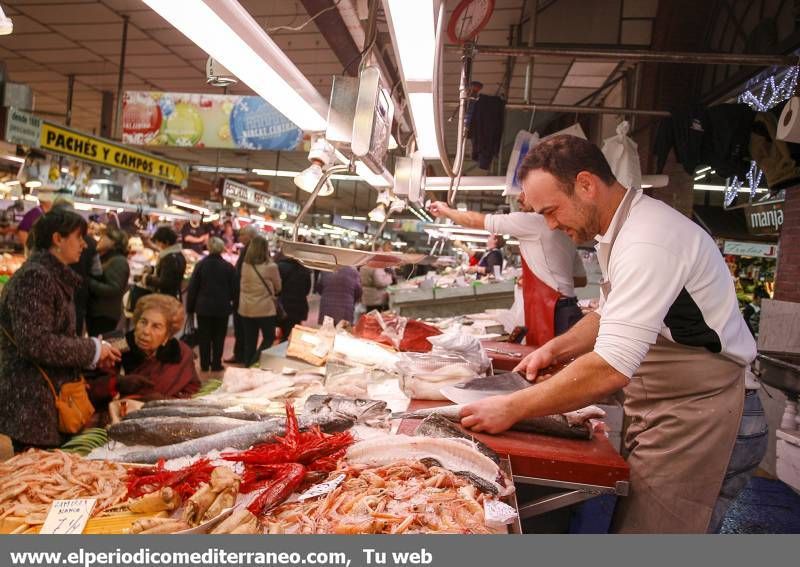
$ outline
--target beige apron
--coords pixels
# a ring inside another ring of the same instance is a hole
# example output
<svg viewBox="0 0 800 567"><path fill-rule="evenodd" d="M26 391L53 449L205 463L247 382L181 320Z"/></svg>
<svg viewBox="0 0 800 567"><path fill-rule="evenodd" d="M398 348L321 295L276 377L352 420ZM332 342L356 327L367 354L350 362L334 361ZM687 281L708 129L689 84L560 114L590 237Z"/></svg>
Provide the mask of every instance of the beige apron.
<svg viewBox="0 0 800 567"><path fill-rule="evenodd" d="M702 348L681 345L659 336L628 386L624 388L625 399L624 408L628 426L624 441L630 472L630 494L618 501L611 530L620 533L705 533L734 447L744 405L744 368L731 360ZM611 249L622 225L627 218L635 191L630 190L620 206L622 215L605 254L598 254L606 275ZM606 297L611 287L606 277L602 292Z"/></svg>

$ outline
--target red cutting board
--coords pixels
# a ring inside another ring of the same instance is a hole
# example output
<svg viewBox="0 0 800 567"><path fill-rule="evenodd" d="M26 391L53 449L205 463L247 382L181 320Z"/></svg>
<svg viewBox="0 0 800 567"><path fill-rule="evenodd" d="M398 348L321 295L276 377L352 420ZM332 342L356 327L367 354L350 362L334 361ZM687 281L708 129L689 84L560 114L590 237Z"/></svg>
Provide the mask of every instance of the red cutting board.
<svg viewBox="0 0 800 567"><path fill-rule="evenodd" d="M517 353L522 355L519 357L512 357L505 354L490 352L486 352L492 360L494 371L500 370L507 371L513 370L523 357L536 349L531 346L520 345L515 343L503 342L485 340L480 342L483 346L502 351Z"/></svg>
<svg viewBox="0 0 800 567"><path fill-rule="evenodd" d="M629 466L603 434L596 435L590 440L574 440L522 432L509 431L498 435L481 434L466 431L488 446L502 457L507 456L511 463L513 474L523 476L609 487L614 487L617 481L627 481L629 477ZM440 401L412 400L408 411L448 405ZM412 435L421 420L405 419L401 423L398 433Z"/></svg>

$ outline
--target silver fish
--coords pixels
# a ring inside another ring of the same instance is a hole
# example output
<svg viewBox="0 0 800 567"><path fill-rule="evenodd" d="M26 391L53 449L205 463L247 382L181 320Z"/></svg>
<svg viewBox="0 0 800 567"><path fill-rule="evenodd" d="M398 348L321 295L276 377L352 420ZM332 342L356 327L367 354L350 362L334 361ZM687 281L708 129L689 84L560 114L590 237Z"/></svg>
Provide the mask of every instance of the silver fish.
<svg viewBox="0 0 800 567"><path fill-rule="evenodd" d="M357 423L369 425L375 427L387 426L389 417L391 413L385 401L366 399L353 398L341 396L313 394L306 399L303 411L304 415L315 415L330 414L339 415L350 419Z"/></svg>
<svg viewBox="0 0 800 567"><path fill-rule="evenodd" d="M592 427L586 423L574 425L570 425L564 415L560 414L526 419L514 424L510 429L516 431L528 432L565 438L588 440L592 438ZM459 404L445 406L418 410L412 412L396 413L392 415L392 419L423 419L433 414L437 414L453 422L461 423L460 411L465 405Z"/></svg>
<svg viewBox="0 0 800 567"><path fill-rule="evenodd" d="M281 417L247 425L226 431L171 445L140 451L132 451L119 456L114 459L121 462L140 463L155 463L161 459L167 460L181 457L207 453L213 450L220 450L228 448L244 450L255 444L273 441L276 436L285 435L285 418ZM353 421L344 417L330 414L300 416L298 420L301 431L317 425L323 432L334 432L348 429L353 426Z"/></svg>
<svg viewBox="0 0 800 567"><path fill-rule="evenodd" d="M518 391L534 385L525 379L519 372L508 372L507 373L477 378L453 386L456 388L468 390L508 392Z"/></svg>
<svg viewBox="0 0 800 567"><path fill-rule="evenodd" d="M109 427L108 434L111 439L129 445L146 445L161 446L174 444L193 439L226 431L249 424L253 422L225 417L214 416L212 417L148 417L124 420Z"/></svg>
<svg viewBox="0 0 800 567"><path fill-rule="evenodd" d="M122 420L164 417L198 418L213 417L224 417L249 421L261 421L276 418L278 414L252 411L233 406L229 407L212 405L175 405L143 407L126 415Z"/></svg>
<svg viewBox="0 0 800 567"><path fill-rule="evenodd" d="M417 428L414 433L415 436L420 436L444 438L461 438L469 440L475 444L476 449L499 465L500 461L499 456L489 447L464 431L460 426L449 420L440 414L434 413L425 418Z"/></svg>

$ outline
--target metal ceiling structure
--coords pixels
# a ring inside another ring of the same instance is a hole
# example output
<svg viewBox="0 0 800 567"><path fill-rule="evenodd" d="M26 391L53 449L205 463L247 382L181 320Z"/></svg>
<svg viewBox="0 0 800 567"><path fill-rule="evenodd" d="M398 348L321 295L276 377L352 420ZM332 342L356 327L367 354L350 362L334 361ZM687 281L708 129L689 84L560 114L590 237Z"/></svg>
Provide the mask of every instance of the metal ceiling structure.
<svg viewBox="0 0 800 567"><path fill-rule="evenodd" d="M631 75L637 62L673 60L668 53L649 53L660 12L668 8L671 0L496 0L493 15L477 39L477 54L471 76L484 84L483 94L503 94L508 98L509 124L517 129L517 122L543 129L560 115L577 115L574 105L597 107L618 84L623 92L620 101L606 103L620 114L662 116L667 108L639 108L622 78ZM0 59L5 65L10 80L30 85L35 95L35 111L53 120L65 120L72 81L71 122L74 128L94 133L101 132L101 106L116 95L119 84L123 29L128 21L122 90L153 90L173 92L220 93L220 89L205 84L205 53L139 0L3 0L5 13L14 19L14 34L0 38ZM333 75L354 73L367 37L367 0L239 0L242 4L325 98L329 97ZM787 54L789 49L752 51L752 19L774 20L778 39L787 42L795 31L794 25L776 16L796 9L788 0L717 0L719 17L709 22L706 42L721 65L710 67L716 75L705 81L707 89L741 73L743 58L730 54L749 50L750 74L772 64L792 62L769 53ZM307 166L306 152L258 152L188 148L159 148L159 152L188 164L218 165L225 167L301 170ZM319 200L318 210L362 213L374 207L374 192L367 184L342 181L335 196ZM378 32L374 51L389 82L397 87L397 66L382 9L377 15ZM443 62L445 107L451 109L458 101L461 55L457 49L446 49ZM267 185L270 191L285 197L298 197L290 178L249 178ZM469 192L470 205L490 211L503 201L498 193ZM456 128L453 120L446 129L448 148L455 148ZM228 90L235 94L254 94L241 82ZM445 5L448 19L459 2L447 0ZM395 89L394 93L402 116L402 89ZM709 57L699 53L696 63L711 64ZM579 108L580 114L612 111ZM465 168L476 176L475 164L467 161Z"/></svg>

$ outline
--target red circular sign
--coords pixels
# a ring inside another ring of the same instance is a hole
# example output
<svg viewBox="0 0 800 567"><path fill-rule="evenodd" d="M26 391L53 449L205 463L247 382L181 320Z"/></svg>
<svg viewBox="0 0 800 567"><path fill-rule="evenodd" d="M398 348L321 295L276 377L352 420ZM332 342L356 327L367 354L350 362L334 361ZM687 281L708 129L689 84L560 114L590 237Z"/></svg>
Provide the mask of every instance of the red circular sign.
<svg viewBox="0 0 800 567"><path fill-rule="evenodd" d="M451 15L448 25L447 31L449 39L453 42L458 43L462 43L474 39L477 35L488 23L494 10L495 0L462 0Z"/></svg>

